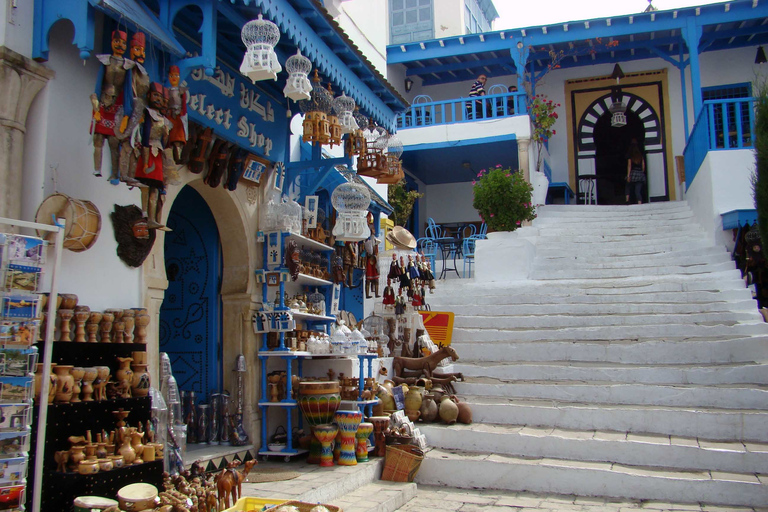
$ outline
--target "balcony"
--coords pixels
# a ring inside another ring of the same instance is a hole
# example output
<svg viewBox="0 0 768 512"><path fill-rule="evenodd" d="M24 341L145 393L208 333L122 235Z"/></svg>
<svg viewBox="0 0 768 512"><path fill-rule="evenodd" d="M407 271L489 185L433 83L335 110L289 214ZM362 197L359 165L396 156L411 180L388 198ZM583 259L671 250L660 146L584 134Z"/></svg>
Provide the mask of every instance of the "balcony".
<svg viewBox="0 0 768 512"><path fill-rule="evenodd" d="M753 135L754 131L754 98L740 98L736 99L710 100L705 101L688 140L684 153L686 182L686 187L690 188L691 184L709 152L745 149L752 149L754 145Z"/></svg>
<svg viewBox="0 0 768 512"><path fill-rule="evenodd" d="M427 95L420 95L415 97L412 105L407 111L398 115L396 120L398 130L421 127L471 122L481 120L498 119L526 114L525 92L505 92L485 95L481 97L450 99L448 100L434 101Z"/></svg>

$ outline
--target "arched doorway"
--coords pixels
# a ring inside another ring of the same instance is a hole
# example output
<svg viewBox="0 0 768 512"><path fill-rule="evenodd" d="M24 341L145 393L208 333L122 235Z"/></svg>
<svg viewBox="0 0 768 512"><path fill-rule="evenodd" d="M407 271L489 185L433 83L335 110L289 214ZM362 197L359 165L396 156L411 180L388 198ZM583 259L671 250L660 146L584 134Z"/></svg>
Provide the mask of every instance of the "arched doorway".
<svg viewBox="0 0 768 512"><path fill-rule="evenodd" d="M176 197L168 216L167 225L174 231L166 233L164 245L166 273L168 286L160 311L160 323L159 342L160 350L169 354L174 375L180 390L194 391L199 399L205 400L211 391L222 389L221 297L222 252L218 228L209 206L200 194L190 186L185 186Z"/></svg>
<svg viewBox="0 0 768 512"><path fill-rule="evenodd" d="M644 147L644 127L638 115L631 111L626 112L627 124L622 127L615 127L611 126L612 114L608 111L600 117L595 125L594 133L595 151L595 173L597 177L597 203L603 205L624 204L627 169L627 150L634 139L643 151ZM646 202L647 193L643 192L643 202Z"/></svg>

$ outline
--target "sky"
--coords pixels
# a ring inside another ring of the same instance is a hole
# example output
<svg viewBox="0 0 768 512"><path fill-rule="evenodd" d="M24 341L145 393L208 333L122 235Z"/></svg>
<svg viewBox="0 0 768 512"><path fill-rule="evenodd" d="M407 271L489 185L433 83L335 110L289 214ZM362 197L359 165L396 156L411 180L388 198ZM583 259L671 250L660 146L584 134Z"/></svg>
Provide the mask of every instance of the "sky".
<svg viewBox="0 0 768 512"><path fill-rule="evenodd" d="M551 24L570 21L598 18L642 12L648 5L647 0L537 0L530 2L522 2L518 0L494 0L494 4L500 16L494 23L494 30L499 30ZM653 0L654 7L663 10L717 3L719 1L707 0Z"/></svg>

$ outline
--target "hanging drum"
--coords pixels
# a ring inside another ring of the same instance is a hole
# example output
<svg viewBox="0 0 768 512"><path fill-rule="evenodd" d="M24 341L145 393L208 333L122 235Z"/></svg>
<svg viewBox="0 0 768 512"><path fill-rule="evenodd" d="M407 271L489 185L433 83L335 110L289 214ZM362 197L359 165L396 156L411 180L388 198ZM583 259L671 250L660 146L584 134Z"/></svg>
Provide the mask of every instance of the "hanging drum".
<svg viewBox="0 0 768 512"><path fill-rule="evenodd" d="M57 193L46 198L38 208L35 219L36 223L54 225L55 219L62 218L66 220L63 247L75 252L81 252L90 248L97 240L101 227L101 215L96 206L90 201L74 199L64 194ZM52 242L55 235L49 232L45 233L38 232L38 235Z"/></svg>

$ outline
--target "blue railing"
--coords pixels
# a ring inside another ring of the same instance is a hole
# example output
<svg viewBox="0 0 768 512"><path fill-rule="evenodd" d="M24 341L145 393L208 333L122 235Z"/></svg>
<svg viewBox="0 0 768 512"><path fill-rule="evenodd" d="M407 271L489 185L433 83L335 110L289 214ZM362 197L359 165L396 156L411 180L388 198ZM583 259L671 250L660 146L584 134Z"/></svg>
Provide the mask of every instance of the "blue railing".
<svg viewBox="0 0 768 512"><path fill-rule="evenodd" d="M697 172L709 151L754 148L753 134L754 130L754 98L739 98L737 99L709 100L705 101L688 140L684 153L686 184L686 188L690 186Z"/></svg>
<svg viewBox="0 0 768 512"><path fill-rule="evenodd" d="M509 117L526 113L525 92L514 92L476 97L437 101L419 101L420 98L429 98L425 96L417 97L407 111L397 115L397 125L398 129L467 122L476 120Z"/></svg>

